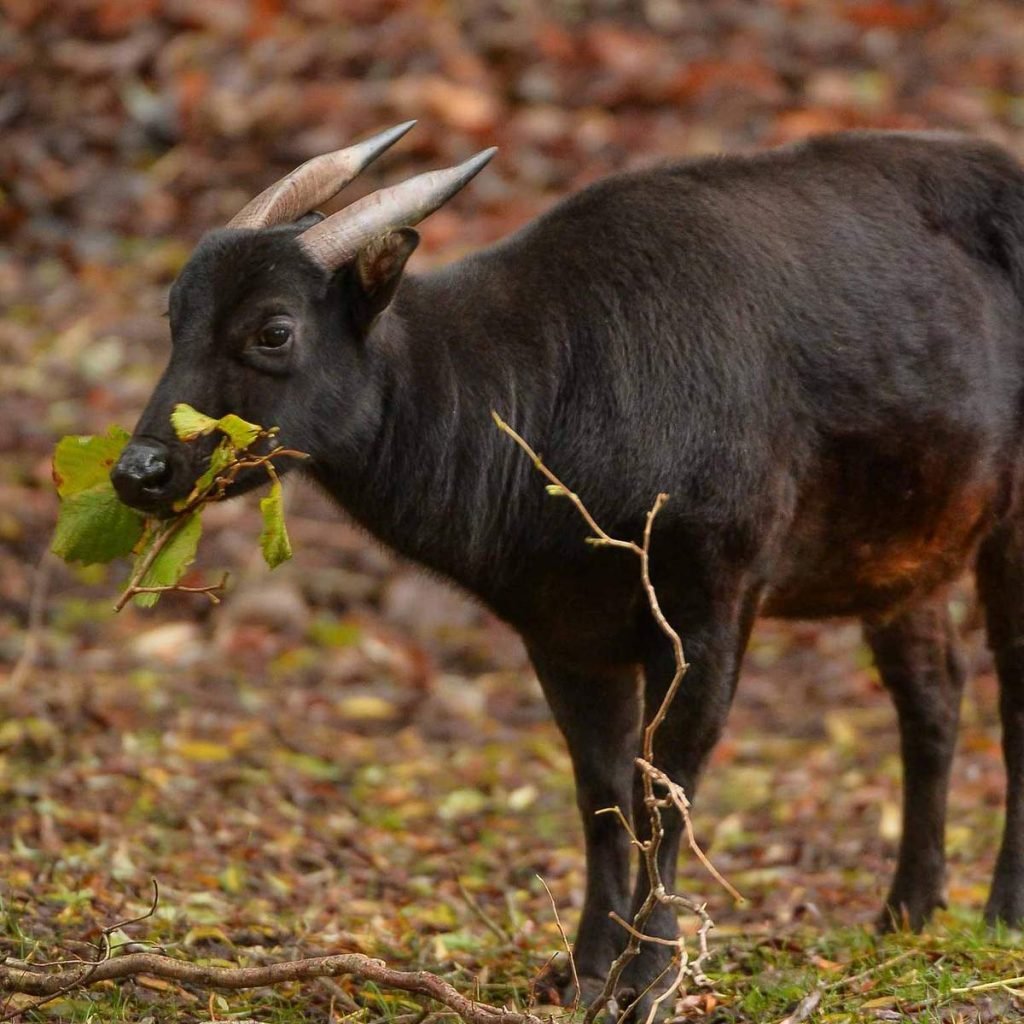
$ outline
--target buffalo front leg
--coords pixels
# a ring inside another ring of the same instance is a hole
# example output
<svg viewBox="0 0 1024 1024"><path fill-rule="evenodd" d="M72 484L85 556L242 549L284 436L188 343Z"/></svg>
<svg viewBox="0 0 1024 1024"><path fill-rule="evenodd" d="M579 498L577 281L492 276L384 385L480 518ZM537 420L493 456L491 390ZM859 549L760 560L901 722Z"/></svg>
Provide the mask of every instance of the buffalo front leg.
<svg viewBox="0 0 1024 1024"><path fill-rule="evenodd" d="M979 553L977 571L978 589L985 607L988 644L994 655L999 684L1004 758L1007 775L1006 813L1004 831L985 914L990 923L1001 921L1014 926L1024 926L1024 524L1014 523L1001 526L985 540Z"/></svg>
<svg viewBox="0 0 1024 1024"><path fill-rule="evenodd" d="M586 861L586 890L574 951L574 960L584 1003L598 994L608 969L625 941L620 929L608 916L613 911L624 916L628 911L631 887L630 842L616 814L597 813L617 805L628 818L631 810L634 760L638 751L641 704L636 666L591 672L561 665L532 650L533 663L556 722L567 742L575 777L577 801L583 824ZM574 996L570 977L558 979L563 1002L571 1002Z"/></svg>
<svg viewBox="0 0 1024 1024"><path fill-rule="evenodd" d="M949 778L956 740L964 672L944 594L882 625L865 623L865 635L883 682L891 694L898 714L903 770L903 823L896 872L878 924L881 931L906 926L918 931L937 907L945 905L945 827Z"/></svg>
<svg viewBox="0 0 1024 1024"><path fill-rule="evenodd" d="M720 602L708 620L680 628L689 668L654 737L654 764L682 786L688 798L693 798L702 768L720 736L731 705L759 594L754 592ZM670 985L675 972L671 965L672 947L646 941L622 974L614 997L621 1011L635 1001L634 1020L644 1022L654 999ZM652 637L645 665L645 717L649 721L659 710L677 670L670 642L660 632ZM677 812L668 808L661 810L663 835L658 852L659 881L672 893L684 821ZM644 925L644 933L658 938L675 939L679 933L675 907L659 901ZM634 802L635 829L641 837L648 838L652 827L648 810L642 803L643 784L637 779ZM650 893L650 880L642 865L638 879L628 920L633 920ZM660 1005L661 1016L672 1009L670 1005Z"/></svg>

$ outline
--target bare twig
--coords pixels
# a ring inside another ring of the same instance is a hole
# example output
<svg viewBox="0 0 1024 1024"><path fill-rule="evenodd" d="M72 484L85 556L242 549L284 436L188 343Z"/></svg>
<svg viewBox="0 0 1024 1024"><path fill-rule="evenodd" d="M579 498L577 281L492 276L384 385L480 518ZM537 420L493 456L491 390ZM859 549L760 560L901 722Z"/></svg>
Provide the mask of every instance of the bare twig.
<svg viewBox="0 0 1024 1024"><path fill-rule="evenodd" d="M872 966L853 975L842 978L823 987L825 992L835 991L849 986L880 971L887 969L902 961L921 954L921 950L911 949L902 952L884 961L877 963Z"/></svg>
<svg viewBox="0 0 1024 1024"><path fill-rule="evenodd" d="M308 958L249 967L226 967L189 963L160 953L140 952L113 957L110 936L124 927L144 921L155 913L159 900L159 887L154 879L152 904L144 914L111 924L102 930L95 961L63 961L60 970L40 970L45 965L0 960L0 991L40 996L37 1002L12 1010L0 1018L0 1023L10 1021L72 991L101 982L137 977L143 975L218 989L239 990L305 980L327 980L347 974L389 988L425 996L441 1004L469 1024L542 1024L539 1018L467 998L442 979L427 971L400 971L388 967L384 962L358 953ZM357 1005L346 995L342 1003L349 1009Z"/></svg>
<svg viewBox="0 0 1024 1024"><path fill-rule="evenodd" d="M688 843L692 851L712 877L723 887L738 904L746 903L745 899L739 892L716 868L696 841L689 812L690 803L682 788L666 774L651 763L642 758L637 762L642 771L648 772L656 782L664 786L668 793L669 798L680 814L683 821Z"/></svg>
<svg viewBox="0 0 1024 1024"><path fill-rule="evenodd" d="M956 987L948 990L948 994L964 994L1008 987L1021 984L1024 984L1024 975L983 983L979 983L962 987Z"/></svg>
<svg viewBox="0 0 1024 1024"><path fill-rule="evenodd" d="M630 550L639 555L639 546L632 542L614 538L607 534L593 518L578 495L567 487L543 462L541 458L523 437L519 434L493 409L491 415L498 428L506 434L528 455L536 469L545 477L558 492L570 500L593 533L596 539L605 545Z"/></svg>
<svg viewBox="0 0 1024 1024"><path fill-rule="evenodd" d="M639 849L643 849L643 843L637 836L630 822L623 813L620 807L616 806L604 808L595 811L595 815L608 814L614 814L618 819L633 845Z"/></svg>
<svg viewBox="0 0 1024 1024"><path fill-rule="evenodd" d="M612 911L609 915L611 919L620 925L630 934L638 939L655 944L666 946L674 949L678 949L679 945L678 939L668 939L661 937L643 933L638 930L629 922L624 919L617 912Z"/></svg>
<svg viewBox="0 0 1024 1024"><path fill-rule="evenodd" d="M674 963L687 968L687 959L684 940L680 939L676 944L677 953L670 961L648 984L645 988L636 994L631 1002L617 1015L617 1019L631 1020L634 1011L646 995L655 990L669 973ZM653 1019L657 1012L657 1005L663 999L675 994L676 988L669 986L662 991L660 999L652 1001L652 1005L644 1024L653 1024ZM684 969L680 978L680 985L690 970Z"/></svg>
<svg viewBox="0 0 1024 1024"><path fill-rule="evenodd" d="M363 1008L339 985L332 978L322 977L317 980L318 985L330 994L332 1007L336 1004L340 1004L346 1015L360 1013ZM332 1022L334 1018L329 1014L328 1020Z"/></svg>
<svg viewBox="0 0 1024 1024"><path fill-rule="evenodd" d="M113 932L133 924L140 923L154 915L158 906L160 897L159 884L155 878L151 880L153 892L150 906L144 913L135 917L124 919L104 929L103 934L105 941L109 950L109 937Z"/></svg>
<svg viewBox="0 0 1024 1024"><path fill-rule="evenodd" d="M680 942L678 948L678 968L676 976L670 985L665 988L660 994L653 999L646 1019L645 1024L653 1024L658 1014L660 1005L680 990L688 974L692 973L684 945Z"/></svg>
<svg viewBox="0 0 1024 1024"><path fill-rule="evenodd" d="M689 845L714 878L739 902L743 899L734 887L716 870L696 842L689 814L689 802L682 787L654 766L654 740L688 669L681 637L665 616L650 574L650 550L654 521L669 496L659 492L645 519L641 543L612 537L595 520L580 497L545 465L539 453L493 410L494 423L526 453L537 470L549 481L549 493L569 499L593 534L588 540L591 544L627 550L639 558L642 584L653 619L671 644L676 669L662 700L643 731L642 756L635 759L642 781L644 804L648 813L650 837L640 840L620 808L604 808L596 813L616 813L632 843L639 851L649 884L648 893L630 924L613 912L611 917L626 929L629 938L623 951L611 966L602 991L588 1008L584 1024L591 1024L613 997L624 968L639 953L642 942L650 941L676 948L679 966L675 979L654 1001L647 1018L652 1022L660 1004L678 990L688 976L698 984L708 983L701 967L709 954L707 936L714 924L704 905L679 894L668 893L660 877L659 853L665 832L660 811L671 804L681 817ZM658 904L676 906L697 916L701 923L697 933L699 952L695 960L689 962L683 938L671 940L648 935L646 925ZM668 790L668 803L655 795L655 782ZM649 985L648 991L659 983L668 968ZM647 992L636 995L634 1006Z"/></svg>
<svg viewBox="0 0 1024 1024"><path fill-rule="evenodd" d="M511 936L496 922L491 918L467 889L459 878L458 885L461 896L468 907L487 929L493 933L500 941L507 944L512 941Z"/></svg>
<svg viewBox="0 0 1024 1024"><path fill-rule="evenodd" d="M214 584L202 586L187 586L178 584L163 586L132 586L129 597L139 594L148 593L162 593L171 592L204 594L215 605L220 603L220 595L225 590L229 577L229 573L224 571L220 581Z"/></svg>
<svg viewBox="0 0 1024 1024"><path fill-rule="evenodd" d="M541 875L537 874L536 876L543 886L548 896L557 927L561 936L566 951L575 988L575 995L572 1006L573 1014L578 1010L581 997L581 989L572 947L568 940L567 935L561 921L555 901L550 889Z"/></svg>

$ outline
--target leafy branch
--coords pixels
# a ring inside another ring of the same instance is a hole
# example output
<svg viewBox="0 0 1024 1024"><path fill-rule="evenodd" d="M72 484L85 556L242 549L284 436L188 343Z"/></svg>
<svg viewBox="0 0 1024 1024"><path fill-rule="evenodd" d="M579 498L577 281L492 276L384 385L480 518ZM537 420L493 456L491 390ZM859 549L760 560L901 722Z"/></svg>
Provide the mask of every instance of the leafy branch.
<svg viewBox="0 0 1024 1024"><path fill-rule="evenodd" d="M120 612L133 598L138 606L151 606L166 592L197 593L217 604L228 580L226 572L217 583L191 586L181 582L195 557L202 530L201 513L207 505L224 500L242 472L263 469L271 485L270 493L259 502L264 525L259 539L266 563L272 568L291 557L291 548L285 525L281 484L274 460L282 458L307 458L305 453L276 443L277 428L264 428L230 414L215 420L182 403L171 414L171 423L179 439L189 445L213 434L221 435L193 489L167 520L148 517L122 503L110 483L110 472L131 437L120 427L111 427L105 436L65 437L58 443L54 457L54 478L62 503L52 547L53 552L68 562L107 563L119 557L132 557L133 563L125 588L114 606Z"/></svg>

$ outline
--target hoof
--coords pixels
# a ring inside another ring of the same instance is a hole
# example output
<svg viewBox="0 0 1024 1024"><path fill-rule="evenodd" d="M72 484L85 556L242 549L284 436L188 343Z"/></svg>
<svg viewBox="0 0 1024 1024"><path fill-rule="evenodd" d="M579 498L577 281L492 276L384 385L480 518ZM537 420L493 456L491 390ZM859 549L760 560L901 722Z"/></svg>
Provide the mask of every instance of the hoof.
<svg viewBox="0 0 1024 1024"><path fill-rule="evenodd" d="M884 934L901 931L919 932L928 922L936 909L944 908L948 905L943 895L931 893L902 896L891 894L876 921L876 927L879 933Z"/></svg>
<svg viewBox="0 0 1024 1024"><path fill-rule="evenodd" d="M1013 928L1024 928L1024 870L1005 867L997 861L997 867L984 914L985 920L990 926L1000 923Z"/></svg>
<svg viewBox="0 0 1024 1024"><path fill-rule="evenodd" d="M1024 900L1014 895L1007 897L1000 897L994 890L985 908L984 917L986 924L992 927L1000 924L1015 929L1024 929Z"/></svg>
<svg viewBox="0 0 1024 1024"><path fill-rule="evenodd" d="M580 975L578 989L571 971L568 967L556 967L552 966L544 970L534 982L533 989L535 999L539 1004L566 1007L578 1006L585 1008L599 996L604 986L604 978L587 975Z"/></svg>
<svg viewBox="0 0 1024 1024"><path fill-rule="evenodd" d="M671 970L659 978L665 965L652 957L645 958L641 956L635 960L636 970L631 972L627 967L610 1003L611 1017L620 1024L644 1024L655 1006L657 998L665 992L675 979L676 971ZM655 1021L661 1021L672 1015L675 1003L675 996L661 1000L656 1007Z"/></svg>
<svg viewBox="0 0 1024 1024"><path fill-rule="evenodd" d="M655 1003L658 992L647 992L638 999L636 990L631 988L619 988L609 1004L610 1017L618 1024L645 1024ZM654 1021L659 1022L671 1016L675 1003L674 997L663 1000L658 1006Z"/></svg>

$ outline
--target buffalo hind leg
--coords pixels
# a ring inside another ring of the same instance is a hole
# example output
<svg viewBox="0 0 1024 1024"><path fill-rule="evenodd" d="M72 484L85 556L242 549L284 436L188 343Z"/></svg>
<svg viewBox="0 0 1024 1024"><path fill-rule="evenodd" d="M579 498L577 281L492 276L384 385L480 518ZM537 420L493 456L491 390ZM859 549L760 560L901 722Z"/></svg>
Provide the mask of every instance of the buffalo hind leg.
<svg viewBox="0 0 1024 1024"><path fill-rule="evenodd" d="M567 742L575 776L576 794L584 831L586 864L586 890L573 954L584 1004L599 994L609 966L624 945L621 929L608 916L613 911L623 916L628 912L631 889L630 841L615 815L596 812L617 805L627 817L631 812L634 760L639 748L640 697L637 671L635 665L598 673L582 672L551 660L531 650L532 661L556 721ZM571 1003L575 995L568 974L542 979L541 985L554 983L564 1004Z"/></svg>
<svg viewBox="0 0 1024 1024"><path fill-rule="evenodd" d="M957 733L964 672L944 594L883 625L865 623L865 634L883 682L893 698L898 713L903 769L903 826L895 875L878 924L882 931L905 926L919 931L937 907L945 905L945 827L948 786Z"/></svg>
<svg viewBox="0 0 1024 1024"><path fill-rule="evenodd" d="M985 607L988 644L994 655L999 684L1004 758L1007 775L1006 813L1004 831L985 915L990 924L999 921L1015 926L1024 926L1024 523L1009 523L1000 526L985 540L979 554L977 572L979 593Z"/></svg>

